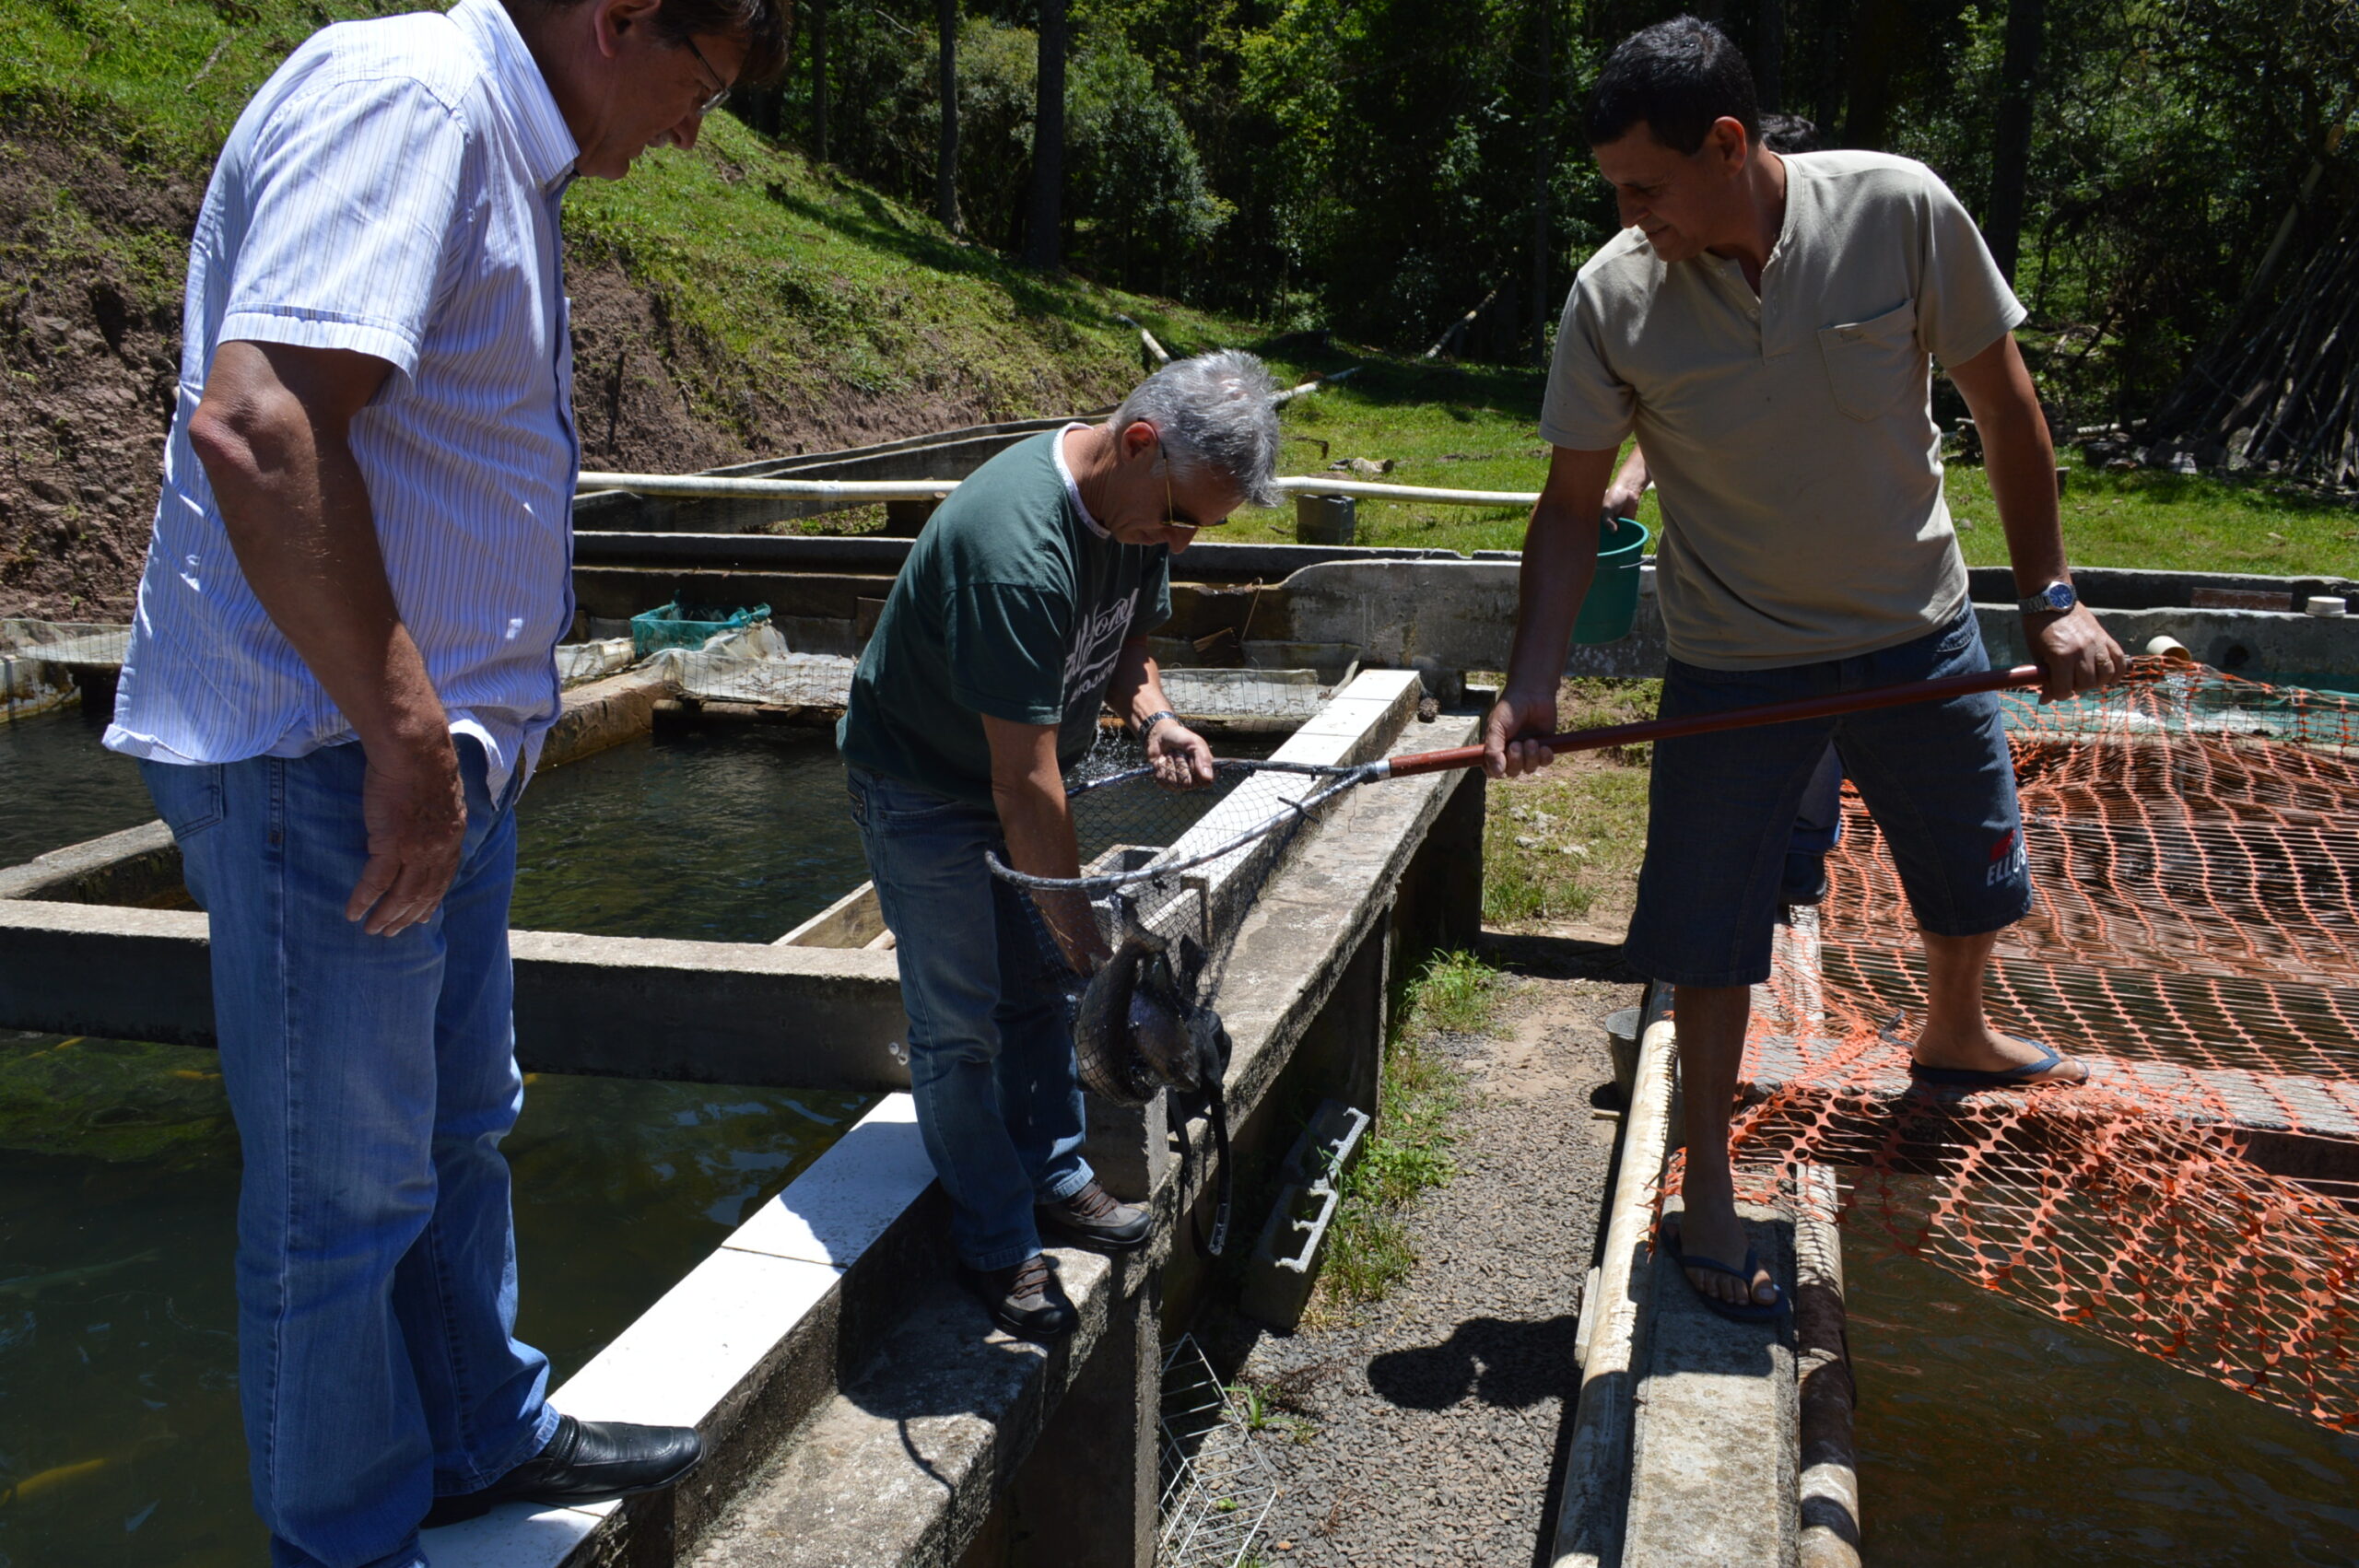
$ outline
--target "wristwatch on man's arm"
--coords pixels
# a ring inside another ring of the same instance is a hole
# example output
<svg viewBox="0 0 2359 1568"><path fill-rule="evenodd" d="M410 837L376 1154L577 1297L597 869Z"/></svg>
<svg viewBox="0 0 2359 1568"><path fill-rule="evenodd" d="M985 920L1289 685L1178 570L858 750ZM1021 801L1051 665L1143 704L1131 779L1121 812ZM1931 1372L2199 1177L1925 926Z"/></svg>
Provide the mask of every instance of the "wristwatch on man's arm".
<svg viewBox="0 0 2359 1568"><path fill-rule="evenodd" d="M1166 720L1180 722L1178 714L1167 708L1158 710L1146 716L1136 723L1133 732L1143 747L1157 725Z"/></svg>
<svg viewBox="0 0 2359 1568"><path fill-rule="evenodd" d="M2067 614L2080 603L2075 589L2069 580L2059 579L2049 583L2036 592L2019 599L2019 610L2025 616L2045 614Z"/></svg>

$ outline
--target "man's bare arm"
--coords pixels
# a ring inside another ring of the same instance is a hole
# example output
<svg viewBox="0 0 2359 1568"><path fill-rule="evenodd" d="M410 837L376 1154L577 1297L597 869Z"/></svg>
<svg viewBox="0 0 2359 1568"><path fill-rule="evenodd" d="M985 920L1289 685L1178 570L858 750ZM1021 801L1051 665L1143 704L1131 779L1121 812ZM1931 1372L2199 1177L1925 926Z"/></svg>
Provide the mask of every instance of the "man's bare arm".
<svg viewBox="0 0 2359 1568"><path fill-rule="evenodd" d="M371 934L393 934L432 915L455 874L466 821L464 793L444 712L416 644L402 623L385 572L366 485L347 441L350 420L375 394L393 368L385 361L359 353L231 341L217 349L189 434L221 512L242 574L264 608L354 728L368 761L364 800L370 855L346 910Z"/></svg>
<svg viewBox="0 0 2359 1568"><path fill-rule="evenodd" d="M1071 880L1080 874L1075 834L1057 758L1057 727L1026 724L982 715L982 722L991 756L992 795L1014 869L1036 876ZM1092 971L1108 952L1085 897L1074 895L1036 896L1035 901L1069 963L1080 974Z"/></svg>
<svg viewBox="0 0 2359 1568"><path fill-rule="evenodd" d="M2055 476L2055 454L2036 392L2011 333L1978 354L1946 370L1971 410L1984 447L1986 470L2006 538L2019 597L2071 577L2061 535ZM2112 683L2127 664L2122 651L2084 604L2066 613L2025 617L2026 638L2048 676L2042 696L2051 701Z"/></svg>
<svg viewBox="0 0 2359 1568"><path fill-rule="evenodd" d="M1641 498L1651 482L1650 471L1641 447L1634 443L1607 489L1603 503L1605 512L1614 517L1636 519Z"/></svg>
<svg viewBox="0 0 2359 1568"><path fill-rule="evenodd" d="M1144 638L1126 640L1108 689L1107 703L1135 730L1149 716L1170 708L1160 682L1159 670ZM1173 788L1187 788L1211 782L1215 775L1211 748L1197 733L1175 719L1158 724L1144 737L1146 754L1161 782Z"/></svg>
<svg viewBox="0 0 2359 1568"><path fill-rule="evenodd" d="M1555 695L1569 650L1573 624L1596 571L1602 500L1617 453L1613 450L1587 451L1558 448L1553 450L1549 474L1528 527L1519 579L1519 612L1505 689L1485 725L1485 766L1491 777L1510 777L1547 765L1554 757L1547 749L1515 737L1552 732L1555 726Z"/></svg>

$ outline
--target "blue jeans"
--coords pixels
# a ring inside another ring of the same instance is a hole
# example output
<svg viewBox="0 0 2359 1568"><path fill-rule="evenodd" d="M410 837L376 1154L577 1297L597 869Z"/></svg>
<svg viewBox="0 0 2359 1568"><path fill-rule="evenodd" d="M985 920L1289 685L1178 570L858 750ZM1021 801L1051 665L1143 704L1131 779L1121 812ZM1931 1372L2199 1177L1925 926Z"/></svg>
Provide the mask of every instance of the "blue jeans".
<svg viewBox="0 0 2359 1568"><path fill-rule="evenodd" d="M1006 854L997 813L855 768L849 770L851 802L886 924L895 933L908 1028L912 1090L921 1138L951 1202L953 1243L962 1262L977 1270L1010 1268L1040 1250L1033 1206L1071 1197L1093 1179L1081 1153L1086 1117L1071 1035L1021 895L990 872L984 853Z"/></svg>
<svg viewBox="0 0 2359 1568"><path fill-rule="evenodd" d="M508 1165L497 1148L522 1104L512 1045L508 911L515 862L514 793L491 800L480 747L459 742L468 814L461 869L438 915L393 938L370 937L342 913L366 860L360 745L334 745L303 757L205 766L142 764L150 792L182 848L188 887L211 918L211 964L219 1057L244 1155L239 1216L240 1394L255 1501L279 1568L406 1568L424 1563L417 1528L434 1494L476 1491L546 1446L557 1420L544 1399L546 1360L512 1338L517 1293Z"/></svg>
<svg viewBox="0 0 2359 1568"><path fill-rule="evenodd" d="M1849 776L1887 846L1920 929L1941 936L1967 937L1999 930L2024 917L2031 899L2012 762L1997 696L1989 693L1813 720L1714 732L1656 743L1650 773L1648 841L1625 958L1637 971L1664 983L1699 987L1750 985L1768 978L1779 885L1804 800ZM1791 666L1720 672L1671 661L1662 690L1662 717L1713 712L1981 671L1989 666L1970 605L1942 627L1896 647L1850 658ZM1825 761L1831 742L1840 772Z"/></svg>

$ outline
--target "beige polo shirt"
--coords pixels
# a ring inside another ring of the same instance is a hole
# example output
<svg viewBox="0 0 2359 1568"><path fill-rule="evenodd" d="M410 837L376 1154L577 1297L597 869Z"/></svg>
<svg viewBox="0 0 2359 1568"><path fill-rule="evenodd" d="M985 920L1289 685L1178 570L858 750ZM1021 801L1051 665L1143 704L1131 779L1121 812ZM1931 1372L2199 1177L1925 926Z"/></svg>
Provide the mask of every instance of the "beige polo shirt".
<svg viewBox="0 0 2359 1568"><path fill-rule="evenodd" d="M1896 646L1944 623L1966 600L1967 579L1942 494L1939 438L1930 414L1930 359L1954 366L1988 347L2026 315L1996 269L1973 221L1938 176L1914 160L1864 151L1789 155L1786 217L1755 296L1736 262L1708 254L1665 266L1635 228L1608 241L1579 272L1563 314L1539 428L1551 444L1587 451L1613 449L1635 430L1656 482L1663 521L1657 580L1672 657L1704 668L1738 669L1826 661Z"/></svg>

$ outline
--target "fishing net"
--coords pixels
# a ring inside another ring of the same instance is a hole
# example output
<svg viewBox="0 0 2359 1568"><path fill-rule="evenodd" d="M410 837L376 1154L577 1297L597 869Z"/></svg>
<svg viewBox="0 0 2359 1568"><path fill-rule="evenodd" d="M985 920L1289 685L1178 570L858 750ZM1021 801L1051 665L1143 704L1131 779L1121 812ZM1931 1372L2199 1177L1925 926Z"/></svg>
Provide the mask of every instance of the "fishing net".
<svg viewBox="0 0 2359 1568"><path fill-rule="evenodd" d="M1374 776L1368 768L1223 758L1211 783L1190 789L1168 788L1144 764L1111 767L1101 756L1067 788L1083 871L1077 878L1027 875L992 857L992 871L1021 894L1047 982L1066 1002L1082 1083L1115 1105L1144 1105L1166 1088L1182 1097L1173 1123L1183 1130L1192 1105L1205 1108L1218 1155L1216 1215L1205 1250L1217 1255L1225 1243L1230 1203L1223 1082L1230 1045L1216 1005L1237 925L1298 837L1342 793Z"/></svg>
<svg viewBox="0 0 2359 1568"><path fill-rule="evenodd" d="M2014 695L2005 701L2036 892L2032 915L2001 936L1986 991L1995 1026L2089 1059L2089 1085L1936 1098L1908 1092L1907 1044L1924 1006L1923 971L1908 907L1872 821L1849 791L1827 900L1781 933L1778 968L1755 1012L1732 1145L1743 1185L1766 1199L1805 1162L1849 1167L1848 1206L1919 1256L2067 1320L2343 1430L2359 1430L2359 703L2142 659L2123 685L2051 707Z"/></svg>

